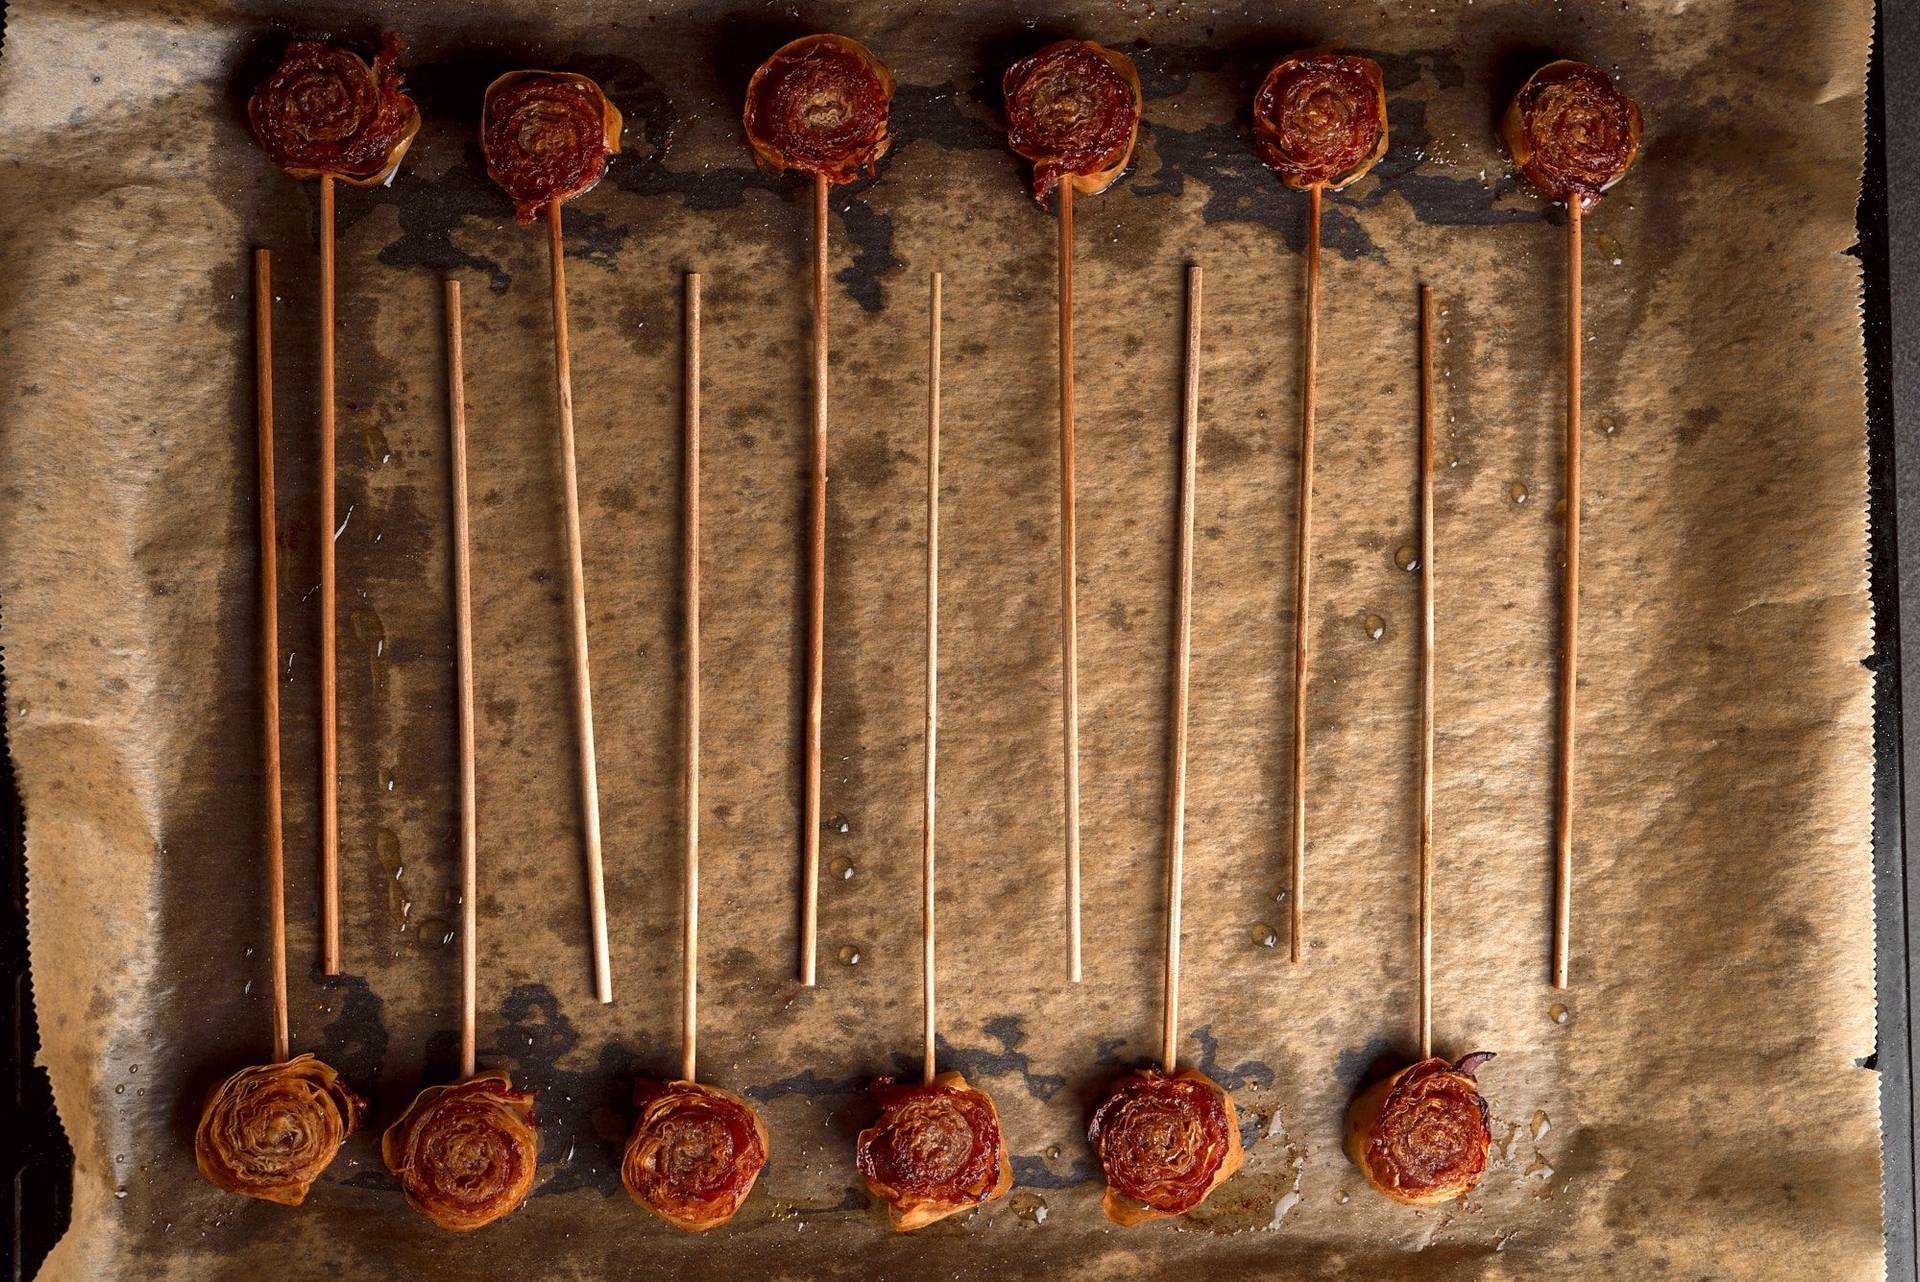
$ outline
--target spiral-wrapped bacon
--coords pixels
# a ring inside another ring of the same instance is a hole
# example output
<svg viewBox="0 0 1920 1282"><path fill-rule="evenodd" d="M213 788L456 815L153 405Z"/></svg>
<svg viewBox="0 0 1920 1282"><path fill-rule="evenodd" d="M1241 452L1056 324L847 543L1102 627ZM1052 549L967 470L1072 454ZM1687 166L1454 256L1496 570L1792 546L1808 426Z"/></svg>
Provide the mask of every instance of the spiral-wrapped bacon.
<svg viewBox="0 0 1920 1282"><path fill-rule="evenodd" d="M288 1061L244 1068L224 1081L208 1096L195 1135L196 1164L203 1175L222 1190L292 1206L300 1205L357 1124L365 1103L341 1081L336 1071L310 1054L302 1054Z"/></svg>
<svg viewBox="0 0 1920 1282"><path fill-rule="evenodd" d="M1474 1074L1493 1054L1479 1051L1454 1063L1438 1056L1421 1060L1377 1083L1356 1097L1348 1113L1346 1148L1373 1188L1395 1201L1412 1205L1430 1205L1457 1199L1476 1187L1486 1170L1492 1140L1488 1106L1478 1089Z"/></svg>
<svg viewBox="0 0 1920 1282"><path fill-rule="evenodd" d="M590 190L603 177L609 157L619 152L623 117L594 80L577 74L536 70L507 73L493 81L483 96L480 140L488 174L515 202L519 222L531 223L549 203L567 201Z"/></svg>
<svg viewBox="0 0 1920 1282"><path fill-rule="evenodd" d="M768 1157L768 1136L763 1122L749 1103L729 1092L690 1081L643 1081L636 1088L635 1103L639 1111L622 1159L621 1180L632 1199L682 1231L703 1232L723 1225L734 1215L752 1189Z"/></svg>
<svg viewBox="0 0 1920 1282"><path fill-rule="evenodd" d="M1579 62L1560 59L1538 70L1515 96L1501 122L1500 134L1520 171L1548 200L1560 201L1580 200L1582 212L1596 205L1602 193L1624 176L1636 157L1643 129L1642 114L1634 101L1619 91L1605 71Z"/></svg>
<svg viewBox="0 0 1920 1282"><path fill-rule="evenodd" d="M756 70L748 85L743 115L744 130L758 165L775 175L792 168L843 185L872 170L890 146L889 117L895 82L887 68L860 42L836 34L818 34L797 39L780 48Z"/></svg>
<svg viewBox="0 0 1920 1282"><path fill-rule="evenodd" d="M1205 1075L1188 1067L1169 1075L1148 1068L1129 1073L1118 1080L1095 1113L1087 1133L1108 1181L1102 1207L1110 1220L1122 1226L1183 1214L1200 1205L1215 1187L1233 1175L1245 1161L1232 1096Z"/></svg>
<svg viewBox="0 0 1920 1282"><path fill-rule="evenodd" d="M420 126L420 115L412 99L403 92L402 77L394 65L403 45L399 36L388 33L371 67L351 50L315 41L298 41L291 44L277 70L257 87L248 104L248 115L257 141L277 167L295 178L333 177L357 186L379 185L394 172Z"/></svg>
<svg viewBox="0 0 1920 1282"><path fill-rule="evenodd" d="M871 1194L885 1203L892 1226L902 1232L916 1230L953 1214L1003 1197L1013 1183L1012 1167L1004 1143L997 1111L988 1095L969 1085L960 1073L944 1071L929 1085L904 1084L887 1077L876 1080L873 1090L881 1115L857 1137L856 1166Z"/></svg>
<svg viewBox="0 0 1920 1282"><path fill-rule="evenodd" d="M1044 203L1063 179L1080 192L1095 194L1110 186L1129 163L1143 111L1139 77L1129 57L1091 41L1069 40L1050 45L1011 65L1002 79L1011 150L1034 163L1035 199Z"/></svg>
<svg viewBox="0 0 1920 1282"><path fill-rule="evenodd" d="M1364 175L1385 153L1388 143L1388 118L1383 78L1379 66L1368 58L1325 51L1307 51L1281 60L1271 69L1256 92L1253 109L1254 141L1257 154L1290 187L1338 190Z"/></svg>
<svg viewBox="0 0 1920 1282"><path fill-rule="evenodd" d="M524 1202L532 1189L538 1154L532 1091L513 1091L507 1072L493 1069L456 1084L425 1088L382 1138L382 1153L387 1166L398 1180L409 1204L442 1228L452 1231L475 1230L509 1214Z"/></svg>

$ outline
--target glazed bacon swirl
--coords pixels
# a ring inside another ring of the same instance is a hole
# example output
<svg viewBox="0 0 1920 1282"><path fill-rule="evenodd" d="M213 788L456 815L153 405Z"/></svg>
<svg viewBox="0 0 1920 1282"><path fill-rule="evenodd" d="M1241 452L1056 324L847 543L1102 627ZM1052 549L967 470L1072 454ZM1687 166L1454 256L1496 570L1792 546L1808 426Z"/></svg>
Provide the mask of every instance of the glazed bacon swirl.
<svg viewBox="0 0 1920 1282"><path fill-rule="evenodd" d="M481 143L489 176L516 202L516 217L522 223L531 223L549 203L566 201L591 189L603 176L610 156L619 153L622 116L593 80L570 72L526 71L504 74L491 84L483 97Z"/></svg>
<svg viewBox="0 0 1920 1282"><path fill-rule="evenodd" d="M644 1082L635 1089L635 1104L640 1110L622 1160L621 1179L631 1198L679 1229L701 1233L725 1223L734 1215L752 1189L769 1153L766 1127L751 1106L733 1093L689 1081Z"/></svg>
<svg viewBox="0 0 1920 1282"><path fill-rule="evenodd" d="M286 1062L243 1068L213 1090L204 1107L195 1135L196 1164L203 1175L222 1190L291 1206L302 1204L312 1183L324 1172L358 1121L365 1103L341 1082L336 1071L308 1053Z"/></svg>
<svg viewBox="0 0 1920 1282"><path fill-rule="evenodd" d="M1256 93L1253 110L1255 150L1262 161L1277 172L1288 186L1303 189L1319 186L1336 191L1361 177L1384 155L1388 141L1386 100L1381 69L1370 59L1324 51L1310 51L1286 57L1271 69Z"/></svg>
<svg viewBox="0 0 1920 1282"><path fill-rule="evenodd" d="M1478 1051L1454 1063L1439 1057L1421 1060L1369 1088L1357 1097L1348 1112L1347 1151L1373 1188L1393 1200L1410 1205L1431 1205L1459 1198L1475 1188L1486 1171L1491 1143L1488 1106L1477 1087L1474 1074L1493 1054Z"/></svg>
<svg viewBox="0 0 1920 1282"><path fill-rule="evenodd" d="M382 1154L389 1169L399 1181L408 1203L443 1229L455 1231L475 1230L509 1214L527 1199L534 1180L538 1146L533 1109L534 1091L514 1092L507 1072L493 1069L456 1084L426 1088L382 1137Z"/></svg>
<svg viewBox="0 0 1920 1282"><path fill-rule="evenodd" d="M1071 40L1052 44L1013 64L1002 79L1011 150L1034 163L1034 195L1043 204L1062 180L1070 181L1076 190L1094 195L1111 185L1130 161L1142 113L1140 80L1130 58L1091 41Z"/></svg>
<svg viewBox="0 0 1920 1282"><path fill-rule="evenodd" d="M255 137L276 166L295 178L334 177L361 187L381 184L393 173L421 125L414 101L403 92L401 75L393 66L403 46L400 37L388 33L371 67L352 51L313 40L293 42L277 70L254 91L247 108Z"/></svg>
<svg viewBox="0 0 1920 1282"><path fill-rule="evenodd" d="M907 1085L882 1077L872 1087L881 1112L873 1125L859 1133L855 1163L871 1194L885 1203L892 1226L902 1232L916 1230L955 1213L1002 1197L1012 1185L1013 1176L996 1109L987 1094L970 1086L959 1072L938 1073L931 1085Z"/></svg>
<svg viewBox="0 0 1920 1282"><path fill-rule="evenodd" d="M758 68L749 82L743 116L745 131L757 163L771 174L794 169L843 185L872 170L890 146L889 116L895 81L887 69L859 42L839 35L821 34L796 39L779 49Z"/></svg>
<svg viewBox="0 0 1920 1282"><path fill-rule="evenodd" d="M1548 64L1531 77L1516 96L1502 120L1501 134L1514 160L1527 179L1552 201L1569 201L1577 196L1583 212L1596 205L1602 193L1624 176L1636 157L1644 125L1638 105L1618 90L1605 72L1586 64L1563 60Z"/></svg>
<svg viewBox="0 0 1920 1282"><path fill-rule="evenodd" d="M1122 1076L1096 1111L1087 1134L1108 1180L1102 1208L1112 1222L1126 1227L1191 1211L1243 1164L1244 1156L1232 1099L1222 1087L1195 1069L1183 1068L1170 1075L1147 1068Z"/></svg>

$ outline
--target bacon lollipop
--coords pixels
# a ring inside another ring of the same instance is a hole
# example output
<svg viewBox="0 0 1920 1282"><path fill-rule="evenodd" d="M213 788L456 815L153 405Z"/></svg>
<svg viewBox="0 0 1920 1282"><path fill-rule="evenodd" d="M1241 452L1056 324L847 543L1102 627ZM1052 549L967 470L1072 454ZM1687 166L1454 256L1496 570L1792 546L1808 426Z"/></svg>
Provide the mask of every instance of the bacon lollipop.
<svg viewBox="0 0 1920 1282"><path fill-rule="evenodd" d="M807 654L807 714L802 825L802 904L798 971L801 984L813 987L816 978L825 604L828 375L828 186L847 183L872 170L890 145L889 116L895 81L886 68L858 41L830 33L799 38L781 47L757 69L748 84L743 112L745 137L759 167L773 174L794 170L812 176L814 221L811 476L809 547L809 616Z"/></svg>
<svg viewBox="0 0 1920 1282"><path fill-rule="evenodd" d="M291 43L278 69L258 86L247 107L255 138L273 163L292 177L319 179L320 459L318 526L322 625L319 663L321 770L321 962L324 975L340 973L336 626L337 616L335 464L335 179L362 187L388 182L420 126L420 116L394 65L403 43L398 35L388 34L371 68L352 51L312 40Z"/></svg>
<svg viewBox="0 0 1920 1282"><path fill-rule="evenodd" d="M1583 217L1626 172L1637 155L1643 126L1640 110L1599 68L1561 59L1538 70L1519 91L1501 122L1501 136L1526 178L1550 200L1565 202L1568 212L1567 392L1564 501L1566 505L1555 783L1555 874L1551 982L1556 989L1568 986L1573 849L1573 771L1577 677L1581 494L1580 472L1582 259L1581 238Z"/></svg>
<svg viewBox="0 0 1920 1282"><path fill-rule="evenodd" d="M442 1228L460 1233L484 1227L517 1209L531 1192L538 1155L532 1091L514 1092L505 1070L492 1070L454 1084L426 1088L382 1137L382 1155L411 1206Z"/></svg>
<svg viewBox="0 0 1920 1282"><path fill-rule="evenodd" d="M1431 1205L1456 1199L1474 1190L1485 1173L1492 1141L1488 1106L1478 1089L1474 1073L1493 1054L1473 1053L1454 1063L1440 1057L1424 1058L1372 1086L1355 1099L1348 1113L1346 1148L1372 1188L1395 1201L1411 1205Z"/></svg>

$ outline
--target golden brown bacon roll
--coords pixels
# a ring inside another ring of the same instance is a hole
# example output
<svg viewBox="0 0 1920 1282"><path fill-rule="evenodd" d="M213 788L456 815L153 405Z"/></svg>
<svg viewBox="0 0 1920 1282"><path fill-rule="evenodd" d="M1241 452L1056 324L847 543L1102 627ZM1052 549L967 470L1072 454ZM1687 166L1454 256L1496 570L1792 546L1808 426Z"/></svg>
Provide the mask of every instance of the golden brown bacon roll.
<svg viewBox="0 0 1920 1282"><path fill-rule="evenodd" d="M1034 163L1034 195L1043 204L1063 179L1079 191L1092 194L1109 187L1129 163L1143 110L1139 77L1129 57L1091 41L1071 40L1052 44L1013 64L1002 79L1011 150Z"/></svg>
<svg viewBox="0 0 1920 1282"><path fill-rule="evenodd" d="M748 1103L730 1092L688 1081L643 1081L636 1087L635 1104L640 1110L622 1160L621 1179L632 1199L676 1227L691 1232L703 1232L728 1222L750 1193L768 1156L768 1136L762 1120Z"/></svg>
<svg viewBox="0 0 1920 1282"><path fill-rule="evenodd" d="M414 101L403 92L401 75L393 66L403 45L398 35L388 34L371 67L352 51L313 40L292 43L278 69L256 89L247 107L255 137L276 166L297 179L331 176L358 186L378 185L393 173L417 131L421 121Z"/></svg>
<svg viewBox="0 0 1920 1282"><path fill-rule="evenodd" d="M1122 1227L1185 1213L1200 1205L1213 1189L1238 1171L1245 1159L1232 1099L1224 1089L1196 1069L1183 1068L1170 1075L1146 1068L1120 1077L1093 1116L1088 1135L1108 1181L1103 1206L1108 1218Z"/></svg>
<svg viewBox="0 0 1920 1282"><path fill-rule="evenodd" d="M1318 185L1336 191L1361 177L1384 155L1389 140L1386 100L1381 69L1371 59L1325 51L1311 51L1292 55L1273 66L1256 93L1253 110L1255 150L1262 161L1277 172L1288 186L1305 189Z"/></svg>
<svg viewBox="0 0 1920 1282"><path fill-rule="evenodd" d="M1526 82L1505 113L1499 131L1523 175L1551 201L1580 200L1582 211L1592 209L1602 194L1627 172L1638 152L1644 122L1637 104L1617 89L1606 72L1579 62L1560 60L1543 67Z"/></svg>
<svg viewBox="0 0 1920 1282"><path fill-rule="evenodd" d="M593 80L570 72L522 71L499 76L486 90L482 105L481 144L489 176L516 202L516 216L521 223L532 222L550 202L563 202L590 190L603 176L610 156L619 153L622 116Z"/></svg>
<svg viewBox="0 0 1920 1282"><path fill-rule="evenodd" d="M1459 1198L1475 1188L1486 1170L1491 1142L1488 1105L1478 1090L1474 1072L1494 1055L1479 1051L1454 1063L1439 1057L1421 1060L1377 1083L1356 1097L1348 1113L1346 1150L1374 1189L1397 1202L1428 1206Z"/></svg>
<svg viewBox="0 0 1920 1282"><path fill-rule="evenodd" d="M223 1190L291 1206L300 1205L357 1124L365 1103L341 1082L336 1071L308 1053L285 1062L244 1068L219 1085L205 1103L195 1135L196 1162L203 1176Z"/></svg>
<svg viewBox="0 0 1920 1282"><path fill-rule="evenodd" d="M859 1133L855 1163L871 1194L884 1202L894 1229L904 1232L916 1230L950 1215L1003 1197L1013 1183L1011 1163L1003 1141L998 1115L989 1096L972 1086L957 1072L938 1073L931 1085L908 1085L886 1077L876 1080L873 1091L882 1112L873 1125Z"/></svg>
<svg viewBox="0 0 1920 1282"><path fill-rule="evenodd" d="M483 1227L519 1208L531 1191L537 1162L538 1142L533 1109L534 1091L514 1092L507 1072L493 1069L456 1084L425 1088L382 1138L382 1155L412 1207L446 1230L467 1231Z"/></svg>
<svg viewBox="0 0 1920 1282"><path fill-rule="evenodd" d="M758 164L772 174L794 169L843 185L872 170L890 145L889 114L895 83L889 71L859 42L839 35L821 34L796 39L779 49L758 68L749 82L743 116L746 135Z"/></svg>

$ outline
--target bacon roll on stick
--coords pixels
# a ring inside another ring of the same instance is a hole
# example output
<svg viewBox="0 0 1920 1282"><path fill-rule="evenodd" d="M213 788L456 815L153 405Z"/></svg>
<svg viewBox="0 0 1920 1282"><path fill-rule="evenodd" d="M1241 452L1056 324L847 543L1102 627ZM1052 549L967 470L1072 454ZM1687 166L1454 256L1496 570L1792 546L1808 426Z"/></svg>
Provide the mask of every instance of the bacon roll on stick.
<svg viewBox="0 0 1920 1282"><path fill-rule="evenodd" d="M828 369L828 189L832 185L849 183L873 170L890 145L889 118L895 79L860 42L831 33L800 38L781 47L756 70L748 85L743 113L744 132L758 166L772 174L797 171L812 177L814 229L812 403L806 733L802 830L802 898L798 971L801 984L812 987L816 980L825 602Z"/></svg>
<svg viewBox="0 0 1920 1282"><path fill-rule="evenodd" d="M1325 51L1307 51L1283 59L1271 69L1256 92L1253 110L1255 153L1290 187L1307 191L1309 199L1296 553L1295 693L1291 793L1292 830L1289 896L1290 961L1297 963L1303 959L1306 826L1306 738L1309 667L1312 479L1316 405L1322 194L1357 181L1382 157L1388 144L1386 100L1380 67L1369 59Z"/></svg>
<svg viewBox="0 0 1920 1282"><path fill-rule="evenodd" d="M487 88L483 100L480 139L489 175L515 201L517 219L527 224L544 208L548 240L568 568L572 693L588 891L595 996L604 1004L613 1001L607 929L576 458L561 205L596 185L610 156L618 152L622 117L592 80L569 73L526 71L502 75Z"/></svg>
<svg viewBox="0 0 1920 1282"><path fill-rule="evenodd" d="M738 1095L696 1082L699 913L700 637L700 274L691 272L685 280L684 459L684 544L683 553L685 672L685 805L683 860L682 1008L682 1061L679 1081L641 1081L634 1092L638 1114L620 1166L622 1182L633 1200L683 1231L703 1232L727 1223L751 1191L769 1153L767 1130L755 1110Z"/></svg>
<svg viewBox="0 0 1920 1282"><path fill-rule="evenodd" d="M1170 744L1166 880L1168 903L1166 928L1161 1070L1141 1069L1120 1076L1094 1114L1087 1134L1108 1182L1103 1205L1108 1218L1122 1227L1182 1214L1200 1205L1214 1188L1234 1174L1245 1161L1233 1103L1226 1091L1201 1072L1178 1065L1179 989L1191 627L1193 539L1196 499L1202 275L1198 265L1188 267L1187 319L1175 617L1172 733Z"/></svg>
<svg viewBox="0 0 1920 1282"><path fill-rule="evenodd" d="M299 1205L356 1126L364 1106L333 1069L308 1053L290 1058L280 778L277 621L277 584L271 324L272 285L269 250L254 252L256 396L261 555L262 652L261 661L266 789L269 954L272 971L272 1063L242 1069L216 1087L205 1103L195 1135L196 1166L208 1180L224 1190L287 1205Z"/></svg>
<svg viewBox="0 0 1920 1282"><path fill-rule="evenodd" d="M321 827L321 941L323 974L334 975L340 971L335 532L337 528L335 490L335 179L357 186L374 186L389 181L419 128L420 116L395 66L403 41L388 33L371 67L352 51L313 40L291 43L278 69L257 87L248 104L249 119L258 144L278 168L295 178L319 180L320 216L319 560L322 618L320 655Z"/></svg>
<svg viewBox="0 0 1920 1282"><path fill-rule="evenodd" d="M1561 59L1541 68L1523 85L1502 119L1500 133L1518 168L1548 200L1565 203L1568 211L1567 379L1565 467L1566 516L1561 628L1562 632L1555 779L1555 874L1551 966L1552 985L1563 989L1568 986L1573 850L1573 767L1575 740L1581 497L1580 446L1581 402L1582 222L1604 193L1623 177L1637 156L1643 127L1639 106L1617 89L1605 72L1585 64Z"/></svg>
<svg viewBox="0 0 1920 1282"><path fill-rule="evenodd" d="M1011 149L1034 163L1033 194L1042 203L1058 189L1059 400L1061 509L1062 717L1067 969L1069 982L1079 983L1082 975L1079 800L1074 346L1073 341L1073 192L1095 194L1107 189L1128 166L1142 111L1139 77L1128 57L1090 41L1063 41L1046 47L1009 67L1002 81Z"/></svg>
<svg viewBox="0 0 1920 1282"><path fill-rule="evenodd" d="M482 1227L516 1210L531 1192L538 1152L533 1091L515 1091L505 1070L476 1071L478 861L476 820L474 704L463 355L459 281L450 279L445 283L447 362L460 788L462 1015L461 1032L461 1081L425 1088L382 1138L382 1156L412 1207L447 1231L468 1231Z"/></svg>

